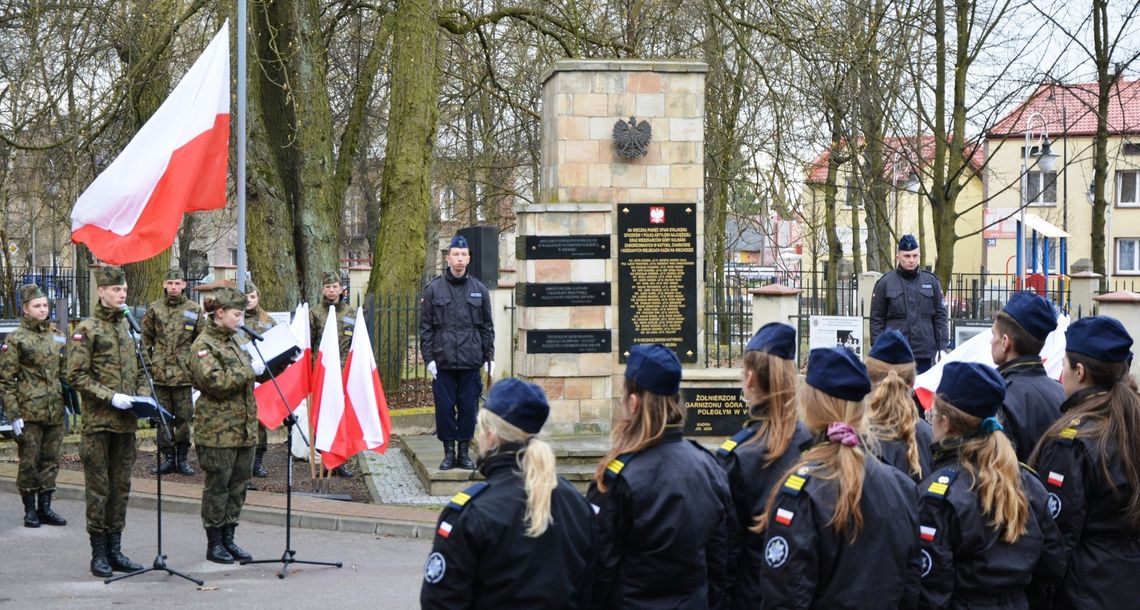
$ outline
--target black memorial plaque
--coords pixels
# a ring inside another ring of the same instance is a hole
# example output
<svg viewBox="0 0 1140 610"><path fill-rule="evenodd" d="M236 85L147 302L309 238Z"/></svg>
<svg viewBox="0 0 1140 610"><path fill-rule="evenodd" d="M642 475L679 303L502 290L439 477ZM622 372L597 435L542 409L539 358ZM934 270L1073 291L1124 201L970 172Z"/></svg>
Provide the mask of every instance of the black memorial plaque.
<svg viewBox="0 0 1140 610"><path fill-rule="evenodd" d="M609 282L601 283L520 283L516 285L516 302L522 306L531 307L572 306L587 306L610 305L612 289Z"/></svg>
<svg viewBox="0 0 1140 610"><path fill-rule="evenodd" d="M697 209L695 204L623 204L618 206L618 305L620 313L619 336L619 362L626 362L629 349L636 344L660 343L674 350L681 362L697 362L696 272L697 268L696 243Z"/></svg>
<svg viewBox="0 0 1140 610"><path fill-rule="evenodd" d="M729 387L727 388L681 388L687 412L684 431L685 435L730 436L739 431L748 414L748 409L741 397L740 387Z"/></svg>
<svg viewBox="0 0 1140 610"><path fill-rule="evenodd" d="M612 351L611 336L611 330L605 329L598 330L526 330L526 353L603 353Z"/></svg>
<svg viewBox="0 0 1140 610"><path fill-rule="evenodd" d="M611 258L611 235L571 235L567 236L545 235L538 236L525 236L525 240L520 240L516 248L516 257L520 260L561 259L606 259Z"/></svg>

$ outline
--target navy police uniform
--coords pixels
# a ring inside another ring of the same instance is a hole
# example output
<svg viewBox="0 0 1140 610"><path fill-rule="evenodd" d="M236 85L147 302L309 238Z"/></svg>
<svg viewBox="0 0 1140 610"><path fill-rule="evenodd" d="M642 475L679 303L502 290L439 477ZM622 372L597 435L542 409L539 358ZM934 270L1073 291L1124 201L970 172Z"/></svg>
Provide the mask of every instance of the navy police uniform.
<svg viewBox="0 0 1140 610"><path fill-rule="evenodd" d="M915 477L911 470L908 454L907 443L899 438L890 440L878 440L877 456L885 463L894 467L913 479L916 483L920 482L921 477ZM933 435L932 426L920 417L916 423L915 438L923 477L931 472L933 463L931 449L933 442Z"/></svg>
<svg viewBox="0 0 1140 610"><path fill-rule="evenodd" d="M1043 434L1061 415L1059 408L1065 397L1062 385L1048 376L1039 355L1032 355L1015 358L999 366L998 371L1006 382L1005 399L998 413L1004 430L1013 445L1019 460L1025 463Z"/></svg>
<svg viewBox="0 0 1140 610"><path fill-rule="evenodd" d="M875 283L871 303L870 326L872 343L887 328L897 329L907 337L915 357L916 363L923 362L928 366L935 353L948 346L948 317L943 301L943 294L938 278L930 272L920 269L908 272L899 267L883 276ZM926 369L920 366L920 372Z"/></svg>

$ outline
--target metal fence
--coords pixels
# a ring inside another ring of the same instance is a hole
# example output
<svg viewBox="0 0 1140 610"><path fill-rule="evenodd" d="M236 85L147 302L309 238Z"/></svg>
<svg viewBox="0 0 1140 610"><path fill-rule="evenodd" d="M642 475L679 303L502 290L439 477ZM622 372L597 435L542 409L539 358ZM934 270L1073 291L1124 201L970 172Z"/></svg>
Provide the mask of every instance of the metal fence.
<svg viewBox="0 0 1140 610"><path fill-rule="evenodd" d="M0 302L0 310L5 318L19 318L22 305L19 294L19 286L29 283L39 285L49 299L54 302L63 301L66 305L68 316L72 321L88 315L88 281L85 273L82 278L77 276L75 269L68 268L37 267L39 268L13 268L12 273L12 288L15 295L15 303ZM54 309L51 316L55 319L56 313ZM0 291L0 301L4 298Z"/></svg>
<svg viewBox="0 0 1140 610"><path fill-rule="evenodd" d="M416 293L402 295L368 296L364 308L366 318L371 326L371 337L378 370L390 408L400 408L432 405L431 380L420 350L419 315L419 297Z"/></svg>

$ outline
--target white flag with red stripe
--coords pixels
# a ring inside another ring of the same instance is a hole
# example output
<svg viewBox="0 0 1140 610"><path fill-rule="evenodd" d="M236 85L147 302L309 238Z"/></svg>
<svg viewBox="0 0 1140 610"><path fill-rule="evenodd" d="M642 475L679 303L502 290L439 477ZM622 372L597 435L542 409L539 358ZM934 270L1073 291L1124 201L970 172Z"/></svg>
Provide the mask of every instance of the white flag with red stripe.
<svg viewBox="0 0 1140 610"><path fill-rule="evenodd" d="M86 244L98 259L115 264L123 264L147 259L171 247L184 213L225 207L230 125L230 88L229 27L228 20L168 97L118 156L92 183L78 199L72 212L72 242Z"/></svg>
<svg viewBox="0 0 1140 610"><path fill-rule="evenodd" d="M307 304L302 304L297 307L289 328L303 353L281 373L275 377L281 391L280 395L272 382L258 385L253 392L257 403L259 420L267 429L275 429L281 425L285 417L295 410L309 395L311 384L311 340L308 308ZM282 393L286 399L284 404L281 399Z"/></svg>
<svg viewBox="0 0 1140 610"><path fill-rule="evenodd" d="M327 468L335 468L351 457L363 451L385 452L391 432L391 427L386 400L379 377L362 308L358 307L350 350L346 360L344 382L345 408L332 444L326 448L318 443L317 448L323 451L323 462Z"/></svg>
<svg viewBox="0 0 1140 610"><path fill-rule="evenodd" d="M340 361L335 309L329 305L329 312L322 334L312 375L312 403L310 409L310 420L313 424L314 436L314 446L318 451L327 452L332 445L337 434L345 408L345 398Z"/></svg>

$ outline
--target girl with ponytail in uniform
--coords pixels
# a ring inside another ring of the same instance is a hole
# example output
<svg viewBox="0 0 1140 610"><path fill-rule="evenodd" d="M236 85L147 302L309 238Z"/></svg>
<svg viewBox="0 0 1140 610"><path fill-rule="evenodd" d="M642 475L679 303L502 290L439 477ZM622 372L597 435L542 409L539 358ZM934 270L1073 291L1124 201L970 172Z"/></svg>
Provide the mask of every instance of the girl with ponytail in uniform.
<svg viewBox="0 0 1140 610"><path fill-rule="evenodd" d="M576 609L589 607L597 548L597 532L591 508L574 486L556 475L553 447L536 437L549 415L549 406L541 387L508 377L494 385L483 408L478 412L475 436L481 456L479 470L487 479L454 496L441 515L431 553L425 565L421 597L421 608L555 608Z"/></svg>
<svg viewBox="0 0 1140 610"><path fill-rule="evenodd" d="M919 486L922 570L921 608L1037 608L1054 582L1064 575L1064 555L1058 532L1048 512L1045 489L1032 473L1020 469L1014 449L996 417L1005 395L1005 382L994 368L979 363L951 362L945 366L932 409L928 412L935 433L934 470Z"/></svg>
<svg viewBox="0 0 1140 610"><path fill-rule="evenodd" d="M931 471L931 445L933 441L931 426L919 417L914 398L913 387L916 375L915 359L906 338L897 330L888 329L878 337L866 359L866 365L873 389L868 401L868 411L870 431L877 441L877 455L884 462L893 466L908 475L917 483Z"/></svg>
<svg viewBox="0 0 1140 610"><path fill-rule="evenodd" d="M803 453L771 494L766 509L754 531L764 534L764 562L760 574L761 608L891 609L914 606L918 593L918 526L914 498L915 484L901 472L882 463L864 448L865 412L863 401L872 388L864 366L851 351L841 347L810 351L806 381L797 396L808 431L815 435L815 444Z"/></svg>
<svg viewBox="0 0 1140 610"><path fill-rule="evenodd" d="M1053 607L1091 609L1136 607L1134 579L1140 571L1140 401L1129 372L1132 340L1120 322L1108 316L1085 317L1071 324L1066 332L1066 351L1062 368L1062 381L1067 398L1061 406L1062 417L1047 430L1030 459L1048 493L1048 506L1061 534L1068 557L1066 573L1054 599Z"/></svg>

